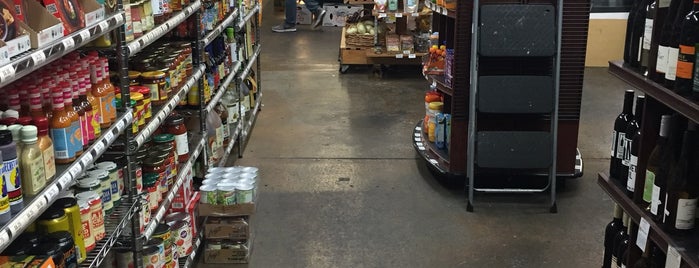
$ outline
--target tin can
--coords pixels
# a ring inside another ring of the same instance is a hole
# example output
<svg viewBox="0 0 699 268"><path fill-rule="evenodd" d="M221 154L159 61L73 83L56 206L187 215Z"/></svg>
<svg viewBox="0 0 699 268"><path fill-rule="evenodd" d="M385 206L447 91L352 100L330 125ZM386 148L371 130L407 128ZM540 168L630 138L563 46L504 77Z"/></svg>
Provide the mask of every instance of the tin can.
<svg viewBox="0 0 699 268"><path fill-rule="evenodd" d="M232 205L236 204L236 186L230 185L222 185L217 187L218 196L217 203L221 205Z"/></svg>
<svg viewBox="0 0 699 268"><path fill-rule="evenodd" d="M121 202L120 203L121 197L121 193L124 189L124 185L123 178L120 180L116 163L110 161L100 162L95 165L100 169L107 171L109 175L109 181L111 188L111 198L114 206L119 206Z"/></svg>
<svg viewBox="0 0 699 268"><path fill-rule="evenodd" d="M237 192L237 202L240 204L248 203L252 203L254 198L254 194L253 193L254 189L254 185L250 184L246 184L240 183L235 187Z"/></svg>
<svg viewBox="0 0 699 268"><path fill-rule="evenodd" d="M164 263L167 264L171 263L173 258L173 254L172 239L170 226L166 224L158 224L153 233L152 237L162 239L162 243L164 251L163 255L164 257Z"/></svg>
<svg viewBox="0 0 699 268"><path fill-rule="evenodd" d="M89 204L90 208L90 216L89 220L91 229L94 234L95 242L102 240L105 236L104 215L104 211L102 205L102 200L99 195L93 192L84 192L76 195L77 200L85 200Z"/></svg>
<svg viewBox="0 0 699 268"><path fill-rule="evenodd" d="M109 174L107 171L98 169L94 169L96 170L91 170L87 172L88 176L100 180L100 187L102 203L104 213L102 213L106 216L110 215L113 209L113 203L111 190L111 186Z"/></svg>
<svg viewBox="0 0 699 268"><path fill-rule="evenodd" d="M173 233L174 243L177 248L177 255L179 258L188 256L193 251L192 244L192 237L190 223L184 220L180 220L175 222L171 227Z"/></svg>
<svg viewBox="0 0 699 268"><path fill-rule="evenodd" d="M133 254L131 250L128 248L115 248L115 254L116 268L133 268L135 267L133 258Z"/></svg>
<svg viewBox="0 0 699 268"><path fill-rule="evenodd" d="M205 204L209 204L214 205L218 204L217 199L217 186L215 185L203 185L200 187L201 197L200 203Z"/></svg>
<svg viewBox="0 0 699 268"><path fill-rule="evenodd" d="M69 222L69 232L71 233L73 242L78 250L76 253L78 263L82 263L86 258L86 250L84 242L84 236L82 228L81 216L81 212L76 199L72 197L64 197L66 198L61 198L55 201L53 206L63 209Z"/></svg>
<svg viewBox="0 0 699 268"><path fill-rule="evenodd" d="M51 233L61 231L69 231L70 228L68 218L65 214L64 210L55 207L51 207L44 212L44 213L40 215L39 220L37 223L37 228L40 232L45 233Z"/></svg>
<svg viewBox="0 0 699 268"><path fill-rule="evenodd" d="M90 220L90 207L87 201L83 200L78 200L78 204L80 208L80 214L83 237L86 253L94 249L96 245L95 240L94 234L91 229Z"/></svg>
<svg viewBox="0 0 699 268"><path fill-rule="evenodd" d="M163 250L162 245L162 239L156 238L152 238L149 242L144 245L142 253L143 257L143 267L148 268L157 268L162 267L163 263L160 258L162 254Z"/></svg>
<svg viewBox="0 0 699 268"><path fill-rule="evenodd" d="M78 261L77 263L79 253L76 251L74 242L71 233L67 231L58 231L60 232L49 233L45 241L52 243L56 243L60 248L63 253L63 258L66 268L73 268L77 267Z"/></svg>

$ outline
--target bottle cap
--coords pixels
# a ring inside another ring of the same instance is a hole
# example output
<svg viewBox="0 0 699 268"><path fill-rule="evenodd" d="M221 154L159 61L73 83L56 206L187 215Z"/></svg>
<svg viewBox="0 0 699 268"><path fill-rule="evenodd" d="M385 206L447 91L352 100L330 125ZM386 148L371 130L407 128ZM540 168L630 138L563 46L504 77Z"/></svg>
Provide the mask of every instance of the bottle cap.
<svg viewBox="0 0 699 268"><path fill-rule="evenodd" d="M33 121L32 117L28 116L24 116L19 118L18 118L16 123L24 126L31 125L32 125Z"/></svg>
<svg viewBox="0 0 699 268"><path fill-rule="evenodd" d="M37 128L38 134L43 135L49 134L48 133L48 124L49 126L48 119L45 117L37 117L33 119L34 124Z"/></svg>
<svg viewBox="0 0 699 268"><path fill-rule="evenodd" d="M2 114L2 118L18 118L19 116L19 115L18 111L10 109L8 109Z"/></svg>
<svg viewBox="0 0 699 268"><path fill-rule="evenodd" d="M37 133L38 131L36 126L30 125L26 125L21 128L21 133L20 131L22 141L25 142L33 142L37 140Z"/></svg>
<svg viewBox="0 0 699 268"><path fill-rule="evenodd" d="M22 125L17 124L13 124L8 127L12 135L13 141L20 140L20 131L22 127Z"/></svg>

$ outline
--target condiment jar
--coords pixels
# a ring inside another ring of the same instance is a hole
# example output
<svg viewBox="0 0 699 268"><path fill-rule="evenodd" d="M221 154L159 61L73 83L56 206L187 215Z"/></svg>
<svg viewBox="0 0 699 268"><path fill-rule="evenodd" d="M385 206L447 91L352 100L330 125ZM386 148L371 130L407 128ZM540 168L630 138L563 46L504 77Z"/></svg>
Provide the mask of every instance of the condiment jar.
<svg viewBox="0 0 699 268"><path fill-rule="evenodd" d="M78 204L80 209L80 216L83 236L85 247L86 253L94 249L96 245L95 240L95 235L92 229L90 222L90 205L84 200L78 200Z"/></svg>
<svg viewBox="0 0 699 268"><path fill-rule="evenodd" d="M185 126L184 122L184 118L180 115L169 116L165 123L166 133L174 135L175 146L179 163L180 162L186 162L189 158L189 146L186 126Z"/></svg>
<svg viewBox="0 0 699 268"><path fill-rule="evenodd" d="M134 119L135 122L134 127L134 133L136 133L141 130L142 130L145 125L145 108L144 95L139 92L133 92L133 90L130 94L131 100L136 101L135 110L135 115L136 115Z"/></svg>
<svg viewBox="0 0 699 268"><path fill-rule="evenodd" d="M141 72L130 70L128 72L129 81L129 85L132 86L137 86L140 84L139 81L139 77L141 76Z"/></svg>
<svg viewBox="0 0 699 268"><path fill-rule="evenodd" d="M160 106L167 102L168 96L168 90L166 82L166 74L160 71L149 71L141 74L141 84L149 88L151 95L151 103Z"/></svg>
<svg viewBox="0 0 699 268"><path fill-rule="evenodd" d="M60 268L65 267L64 253L59 245L55 243L44 242L40 244L40 245L29 252L32 255L50 256L54 260L55 267Z"/></svg>
<svg viewBox="0 0 699 268"><path fill-rule="evenodd" d="M51 233L46 237L45 242L54 243L58 245L60 249L63 254L63 258L66 268L72 268L77 267L78 261L77 255L79 255L75 250L75 244L72 236L70 232L64 231L57 232Z"/></svg>
<svg viewBox="0 0 699 268"><path fill-rule="evenodd" d="M121 189L123 189L123 180L121 181L118 173L118 169L116 163L109 161L100 162L94 165L100 169L107 171L109 175L109 182L111 186L112 200L114 206L119 206L121 198Z"/></svg>

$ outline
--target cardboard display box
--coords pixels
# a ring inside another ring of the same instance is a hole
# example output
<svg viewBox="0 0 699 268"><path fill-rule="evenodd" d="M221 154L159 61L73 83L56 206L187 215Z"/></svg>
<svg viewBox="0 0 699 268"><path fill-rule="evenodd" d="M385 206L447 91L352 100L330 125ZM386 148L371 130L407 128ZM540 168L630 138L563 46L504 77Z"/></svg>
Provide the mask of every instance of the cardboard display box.
<svg viewBox="0 0 699 268"><path fill-rule="evenodd" d="M362 10L363 8L362 6L344 5L329 4L325 4L323 7L327 12L323 20L322 25L325 26L329 26L344 27L346 19L353 14Z"/></svg>
<svg viewBox="0 0 699 268"><path fill-rule="evenodd" d="M250 255L252 251L252 244L249 239L244 245L239 248L217 249L210 249L209 244L208 246L209 241L206 241L206 248L204 252L204 263L209 264L241 264L248 263Z"/></svg>
<svg viewBox="0 0 699 268"><path fill-rule="evenodd" d="M36 1L24 1L26 8L26 24L22 22L18 22L23 29L29 33L31 48L42 48L48 44L60 39L64 36L64 27L62 22L50 13Z"/></svg>
<svg viewBox="0 0 699 268"><path fill-rule="evenodd" d="M43 3L47 10L55 17L60 19L63 24L64 28L64 35L67 35L75 31L85 27L85 14L82 5L76 0L42 0Z"/></svg>
<svg viewBox="0 0 699 268"><path fill-rule="evenodd" d="M105 8L94 0L79 0L79 4L80 3L84 11L84 17L85 27L87 27L96 24L96 23L105 19Z"/></svg>
<svg viewBox="0 0 699 268"><path fill-rule="evenodd" d="M213 216L224 217L245 216L249 216L254 214L255 210L255 203L249 203L247 204L223 205L199 204L199 216Z"/></svg>
<svg viewBox="0 0 699 268"><path fill-rule="evenodd" d="M312 22L312 13L311 13L303 2L299 2L301 3L297 3L297 10L296 23L300 25L310 25Z"/></svg>
<svg viewBox="0 0 699 268"><path fill-rule="evenodd" d="M204 225L204 235L206 239L219 239L242 240L248 240L250 237L250 231L249 220L244 217L225 218L217 217L209 217Z"/></svg>

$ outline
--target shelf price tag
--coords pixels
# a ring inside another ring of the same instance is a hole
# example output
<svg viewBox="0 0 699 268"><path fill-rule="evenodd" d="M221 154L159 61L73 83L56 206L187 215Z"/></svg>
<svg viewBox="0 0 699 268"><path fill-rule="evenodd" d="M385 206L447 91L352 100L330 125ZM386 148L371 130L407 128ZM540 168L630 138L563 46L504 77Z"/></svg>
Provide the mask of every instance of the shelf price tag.
<svg viewBox="0 0 699 268"><path fill-rule="evenodd" d="M103 140L95 143L94 146L94 150L99 153L103 152L105 147L104 143L102 142L104 139Z"/></svg>
<svg viewBox="0 0 699 268"><path fill-rule="evenodd" d="M0 241L7 242L9 245L10 241L10 237L8 232L6 231L8 230L2 230L4 231L0 232Z"/></svg>
<svg viewBox="0 0 699 268"><path fill-rule="evenodd" d="M429 162L433 164L433 165L437 165L438 163L438 161L434 159L429 159Z"/></svg>
<svg viewBox="0 0 699 268"><path fill-rule="evenodd" d="M670 245L668 245L666 261L665 266L665 268L679 268L681 264L682 257L677 249Z"/></svg>
<svg viewBox="0 0 699 268"><path fill-rule="evenodd" d="M64 187L70 183L73 177L69 176L71 174L64 174L65 175L61 176L57 183L63 187Z"/></svg>
<svg viewBox="0 0 699 268"><path fill-rule="evenodd" d="M105 143L110 143L114 137L114 133L111 131L107 131L109 132L105 133L104 138Z"/></svg>
<svg viewBox="0 0 699 268"><path fill-rule="evenodd" d="M73 48L75 45L74 41L72 37L68 37L63 40L62 43L64 46L64 50L67 50Z"/></svg>
<svg viewBox="0 0 699 268"><path fill-rule="evenodd" d="M87 154L83 154L85 155L81 157L80 162L84 168L87 168L88 164L92 162L93 158L93 156L89 153ZM98 154L98 151L96 150L92 150L96 153L94 154Z"/></svg>
<svg viewBox="0 0 699 268"><path fill-rule="evenodd" d="M397 54L396 53L395 58L400 59L404 58L404 54Z"/></svg>
<svg viewBox="0 0 699 268"><path fill-rule="evenodd" d="M44 62L46 58L46 57L43 51L40 50L31 54L31 57L33 61L35 66L36 66Z"/></svg>
<svg viewBox="0 0 699 268"><path fill-rule="evenodd" d="M74 165L70 168L69 173L71 176L71 178L77 178L77 177L83 170L81 166L79 165Z"/></svg>
<svg viewBox="0 0 699 268"><path fill-rule="evenodd" d="M5 81L6 81L11 78L14 77L15 73L15 68L11 65L13 64L9 64L1 68L0 69L0 80Z"/></svg>
<svg viewBox="0 0 699 268"><path fill-rule="evenodd" d="M378 17L381 18L386 18L387 16L387 14L385 13L379 13Z"/></svg>
<svg viewBox="0 0 699 268"><path fill-rule="evenodd" d="M413 53L409 54L408 53L408 58L412 59L416 58L416 54L411 54Z"/></svg>
<svg viewBox="0 0 699 268"><path fill-rule="evenodd" d="M645 217L641 217L639 225L638 236L637 234L636 245L643 251L644 251L646 247L647 240L649 233L650 229L650 225L648 221L647 221Z"/></svg>
<svg viewBox="0 0 699 268"><path fill-rule="evenodd" d="M403 17L403 13L395 13L395 17L398 18L399 18Z"/></svg>
<svg viewBox="0 0 699 268"><path fill-rule="evenodd" d="M104 21L100 22L98 26L99 26L101 31L103 32L107 30L109 26L109 24L106 20L102 20Z"/></svg>
<svg viewBox="0 0 699 268"><path fill-rule="evenodd" d="M59 187L58 185L52 185L54 186L50 187L49 188L44 196L46 197L46 200L54 200L60 192Z"/></svg>
<svg viewBox="0 0 699 268"><path fill-rule="evenodd" d="M88 29L84 29L86 30L82 30L79 34L82 42L86 42L90 37L91 35Z"/></svg>

